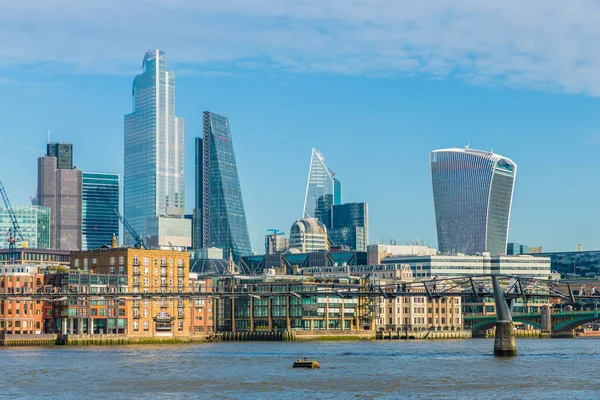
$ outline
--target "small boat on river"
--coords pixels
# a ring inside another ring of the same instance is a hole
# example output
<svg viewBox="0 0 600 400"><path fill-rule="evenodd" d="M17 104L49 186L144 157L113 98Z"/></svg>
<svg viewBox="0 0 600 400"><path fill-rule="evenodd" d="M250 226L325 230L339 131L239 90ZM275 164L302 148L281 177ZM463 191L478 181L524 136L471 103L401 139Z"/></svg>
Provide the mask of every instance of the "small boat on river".
<svg viewBox="0 0 600 400"><path fill-rule="evenodd" d="M318 362L314 360L309 360L306 358L302 359L298 359L294 362L293 367L294 368L299 368L316 369L320 368L320 366Z"/></svg>

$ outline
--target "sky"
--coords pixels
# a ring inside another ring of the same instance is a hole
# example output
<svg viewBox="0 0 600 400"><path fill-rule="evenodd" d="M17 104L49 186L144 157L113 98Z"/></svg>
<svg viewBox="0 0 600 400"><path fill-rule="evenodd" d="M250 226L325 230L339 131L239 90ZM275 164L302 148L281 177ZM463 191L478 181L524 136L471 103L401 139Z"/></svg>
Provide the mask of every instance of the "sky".
<svg viewBox="0 0 600 400"><path fill-rule="evenodd" d="M320 151L343 185L343 202L369 202L370 242L387 242L396 237L401 244L415 239L437 248L428 154L434 149L463 146L496 152L510 158L518 164L509 240L554 251L576 250L580 242L584 249L600 249L598 222L600 125L600 3L593 0L571 0L567 2L500 0L411 1L355 0L200 0L85 0L0 0L0 175L13 205L25 205L36 190L38 157L44 155L48 129L52 140L73 142L75 165L85 171L123 173L123 116L131 111L131 85L147 50L158 48L166 52L168 67L176 73L177 115L186 120L186 210L192 210L194 190L194 137L201 136L201 111L214 111L229 117L253 250L263 253L266 229L275 228L287 233L292 223L301 216L312 147Z"/></svg>

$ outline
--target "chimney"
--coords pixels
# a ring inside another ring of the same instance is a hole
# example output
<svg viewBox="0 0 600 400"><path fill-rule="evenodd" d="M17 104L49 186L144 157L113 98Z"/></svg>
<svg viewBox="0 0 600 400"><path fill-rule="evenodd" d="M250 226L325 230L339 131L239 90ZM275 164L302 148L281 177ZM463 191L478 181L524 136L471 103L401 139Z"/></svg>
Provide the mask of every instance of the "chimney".
<svg viewBox="0 0 600 400"><path fill-rule="evenodd" d="M118 247L117 238L115 234L113 234L112 239L111 247L113 248L117 248Z"/></svg>

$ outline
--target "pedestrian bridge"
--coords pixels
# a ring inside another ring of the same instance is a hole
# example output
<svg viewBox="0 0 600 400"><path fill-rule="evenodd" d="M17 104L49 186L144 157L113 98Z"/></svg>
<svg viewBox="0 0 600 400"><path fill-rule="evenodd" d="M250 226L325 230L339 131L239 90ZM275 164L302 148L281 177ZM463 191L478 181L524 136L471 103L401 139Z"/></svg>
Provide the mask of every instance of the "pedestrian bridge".
<svg viewBox="0 0 600 400"><path fill-rule="evenodd" d="M548 307L544 307L541 313L513 313L512 318L514 322L525 324L540 330L553 333L570 331L584 324L596 321L600 319L598 309L596 308L590 311L572 311L568 312L562 311L552 313ZM496 314L486 315L469 315L465 314L463 317L465 328L473 331L482 332L495 327L497 319Z"/></svg>

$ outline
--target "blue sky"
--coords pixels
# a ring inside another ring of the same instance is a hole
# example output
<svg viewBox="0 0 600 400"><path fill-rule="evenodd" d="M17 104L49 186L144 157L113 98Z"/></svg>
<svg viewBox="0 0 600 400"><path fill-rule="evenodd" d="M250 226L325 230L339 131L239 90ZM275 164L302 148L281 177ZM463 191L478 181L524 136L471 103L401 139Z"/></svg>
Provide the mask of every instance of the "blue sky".
<svg viewBox="0 0 600 400"><path fill-rule="evenodd" d="M600 6L593 0L574 0L554 4L551 10L543 0L481 2L472 0L415 2L411 1L305 0L203 1L197 4L181 0L92 0L0 1L0 144L2 159L0 175L14 204L27 204L36 187L36 158L44 153L48 128L53 140L73 142L76 166L85 171L123 172L123 115L131 111L131 81L138 72L146 49L163 49L177 80L177 114L186 120L186 196L188 212L193 205L193 139L201 134L201 111L208 110L227 115L230 121L254 252L262 252L265 229L277 228L285 232L301 214L312 146L320 150L343 184L343 201L367 201L370 206L370 241L421 240L436 247L436 239L428 160L430 150L461 145L497 152L513 159L519 166L509 239L554 250L575 250L580 242L585 249L600 248L598 220L600 127Z"/></svg>

